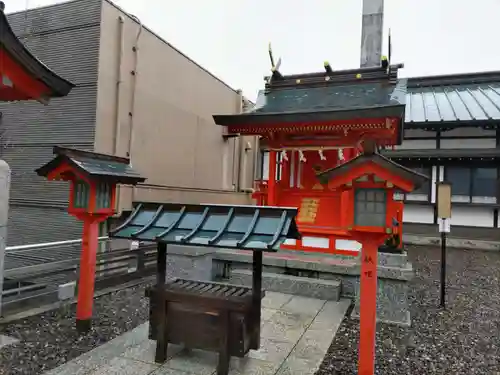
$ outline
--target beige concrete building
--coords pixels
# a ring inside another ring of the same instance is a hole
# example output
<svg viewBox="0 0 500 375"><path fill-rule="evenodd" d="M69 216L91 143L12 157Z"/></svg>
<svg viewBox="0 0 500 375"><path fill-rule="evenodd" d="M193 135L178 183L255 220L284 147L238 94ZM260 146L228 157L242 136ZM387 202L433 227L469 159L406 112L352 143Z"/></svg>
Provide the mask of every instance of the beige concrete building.
<svg viewBox="0 0 500 375"><path fill-rule="evenodd" d="M128 209L132 200L229 203L239 204L250 203L249 196L241 190L252 187L256 144L253 136L247 139L225 138L223 128L214 125L212 115L218 113L240 113L246 104L244 97L174 48L110 2L103 1L101 13L101 33L98 72L95 151L130 157L134 167L148 178L147 182L136 189L121 189L120 206Z"/></svg>
<svg viewBox="0 0 500 375"><path fill-rule="evenodd" d="M67 98L55 99L46 108L37 103L13 103L0 105L3 116L3 126L9 135L8 145L3 145L1 155L12 167L12 190L9 244L24 244L76 238L80 237L81 225L65 212L68 192L66 183L46 182L32 171L50 159L53 144L130 157L134 168L147 178L146 183L134 188L122 188L119 197L119 210L128 210L134 200L197 203L216 203L249 204L251 200L248 190L253 184L258 144L255 138L226 138L222 127L214 125L212 114L238 113L250 104L239 91L233 89L151 31L136 18L107 0L74 0L69 2L8 15L14 31L23 41L31 52L58 74L77 85Z"/></svg>

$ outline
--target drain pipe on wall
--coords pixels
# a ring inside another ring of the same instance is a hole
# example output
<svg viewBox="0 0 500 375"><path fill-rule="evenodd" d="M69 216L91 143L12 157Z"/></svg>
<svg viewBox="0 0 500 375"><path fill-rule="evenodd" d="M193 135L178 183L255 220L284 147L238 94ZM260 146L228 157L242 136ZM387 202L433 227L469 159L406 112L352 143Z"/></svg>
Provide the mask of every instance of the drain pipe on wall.
<svg viewBox="0 0 500 375"><path fill-rule="evenodd" d="M113 144L113 154L117 156L119 143L120 133L120 124L121 120L120 105L121 94L122 78L122 67L124 44L124 18L120 15L118 18L118 53L116 65L116 76L117 74L115 97L114 123Z"/></svg>
<svg viewBox="0 0 500 375"><path fill-rule="evenodd" d="M136 36L134 44L132 47L133 56L134 56L133 70L130 72L132 76L131 91L130 107L129 118L129 124L130 132L129 137L128 152L128 156L130 160L130 164L132 165L132 152L134 141L135 136L134 121L136 100L136 91L138 70L139 54L139 47L138 45L140 37L142 33L143 27L142 23L139 18L131 14L128 15L139 24L139 29ZM136 192L136 188L134 185L132 188L132 203L135 199Z"/></svg>
<svg viewBox="0 0 500 375"><path fill-rule="evenodd" d="M123 79L122 70L123 59L124 43L124 18L120 15L118 18L118 53L116 65L116 74L117 78L116 82L114 118L114 128L113 137L112 154L119 157L118 153L121 127L121 108L120 104L121 100L121 88ZM120 200L121 192L119 186L117 186L116 203L117 212L121 213Z"/></svg>
<svg viewBox="0 0 500 375"><path fill-rule="evenodd" d="M236 192L240 192L243 186L242 179L243 158L245 157L245 151L243 150L244 144L243 136L241 134L238 138L238 165L237 169L236 188ZM243 99L242 90L238 89L236 92L238 101L236 110L239 115L243 112ZM236 149L236 144L235 147Z"/></svg>

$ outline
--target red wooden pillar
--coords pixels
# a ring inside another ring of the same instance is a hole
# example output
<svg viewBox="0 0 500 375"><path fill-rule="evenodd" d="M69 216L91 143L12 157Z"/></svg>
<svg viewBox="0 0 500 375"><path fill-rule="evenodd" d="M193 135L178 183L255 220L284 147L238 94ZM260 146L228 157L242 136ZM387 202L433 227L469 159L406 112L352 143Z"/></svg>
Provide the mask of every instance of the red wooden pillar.
<svg viewBox="0 0 500 375"><path fill-rule="evenodd" d="M96 257L98 245L98 231L99 223L97 219L89 215L84 220L82 240L81 258L80 263L80 273L78 287L78 298L76 318L76 327L79 332L85 332L90 330L91 326L93 300L94 296Z"/></svg>
<svg viewBox="0 0 500 375"><path fill-rule="evenodd" d="M268 193L267 206L276 206L276 178L277 164L276 166L277 158L276 151L270 149L269 154L269 166L268 189Z"/></svg>
<svg viewBox="0 0 500 375"><path fill-rule="evenodd" d="M377 264L378 242L374 241L364 241L363 244L361 258L362 262L361 266L360 287L360 331L358 375L374 375L375 351L376 315L377 293Z"/></svg>

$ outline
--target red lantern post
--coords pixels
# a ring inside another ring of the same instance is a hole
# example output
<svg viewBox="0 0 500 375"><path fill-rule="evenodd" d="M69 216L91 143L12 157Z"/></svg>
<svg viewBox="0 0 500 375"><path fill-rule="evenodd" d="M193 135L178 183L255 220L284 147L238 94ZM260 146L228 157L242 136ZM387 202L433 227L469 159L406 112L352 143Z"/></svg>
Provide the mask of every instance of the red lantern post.
<svg viewBox="0 0 500 375"><path fill-rule="evenodd" d="M57 156L51 161L37 170L38 175L45 177L49 180L62 180L70 182L70 189L68 213L83 221L83 230L79 280L78 284L77 329L82 332L88 331L91 327L97 249L98 245L98 224L113 215L115 211L116 184L124 184L135 185L146 180L131 169L129 159L97 153L55 146L54 152Z"/></svg>
<svg viewBox="0 0 500 375"><path fill-rule="evenodd" d="M348 238L362 244L361 259L360 290L360 333L358 375L373 375L374 371L377 304L377 262L378 248L388 236L397 233L399 224L398 218L392 215L400 204L393 199L395 189L399 189L405 192L410 192L426 181L428 177L406 168L376 153L373 149L341 165L323 172L318 175L321 182L331 188L340 189L349 202L351 215L344 217L343 227L346 227L351 236Z"/></svg>

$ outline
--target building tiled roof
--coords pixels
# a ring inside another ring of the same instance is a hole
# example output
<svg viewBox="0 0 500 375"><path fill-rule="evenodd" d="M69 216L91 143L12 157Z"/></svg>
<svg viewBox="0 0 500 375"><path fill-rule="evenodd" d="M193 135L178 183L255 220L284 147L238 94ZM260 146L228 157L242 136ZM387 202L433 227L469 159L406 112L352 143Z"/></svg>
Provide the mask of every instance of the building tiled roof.
<svg viewBox="0 0 500 375"><path fill-rule="evenodd" d="M404 104L404 95L397 95L397 89L404 90L404 85L400 84L399 87L378 82L371 83L360 83L320 87L306 88L302 88L298 87L293 89L272 91L268 93L264 91L260 91L254 113L276 113L333 110L350 110L388 106Z"/></svg>
<svg viewBox="0 0 500 375"><path fill-rule="evenodd" d="M301 122L332 121L363 118L402 117L404 111L406 88L406 79L397 80L397 71L400 66L396 65L390 68L388 72L380 67L355 69L349 70L284 76L280 79L266 85L266 89L260 92L255 107L246 113L235 115L215 115L214 119L217 125L248 125L258 123L265 123L276 122L276 116L280 116L278 122Z"/></svg>
<svg viewBox="0 0 500 375"><path fill-rule="evenodd" d="M406 127L439 125L448 126L459 126L464 123L482 125L486 126L490 125L494 126L496 122L500 121L500 72L491 72L489 73L480 73L431 77L413 78L408 79L408 90L406 98L406 108L405 119Z"/></svg>

